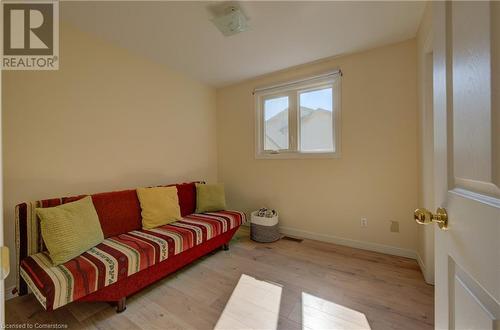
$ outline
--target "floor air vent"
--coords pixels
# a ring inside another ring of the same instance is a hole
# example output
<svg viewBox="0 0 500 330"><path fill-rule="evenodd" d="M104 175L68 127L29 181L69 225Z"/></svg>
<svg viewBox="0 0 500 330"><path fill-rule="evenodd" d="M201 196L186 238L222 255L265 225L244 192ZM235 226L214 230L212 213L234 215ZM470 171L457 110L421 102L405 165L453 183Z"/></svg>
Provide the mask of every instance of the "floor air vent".
<svg viewBox="0 0 500 330"><path fill-rule="evenodd" d="M302 239L287 236L283 236L282 239L285 240L293 241L299 243L300 243L304 240Z"/></svg>

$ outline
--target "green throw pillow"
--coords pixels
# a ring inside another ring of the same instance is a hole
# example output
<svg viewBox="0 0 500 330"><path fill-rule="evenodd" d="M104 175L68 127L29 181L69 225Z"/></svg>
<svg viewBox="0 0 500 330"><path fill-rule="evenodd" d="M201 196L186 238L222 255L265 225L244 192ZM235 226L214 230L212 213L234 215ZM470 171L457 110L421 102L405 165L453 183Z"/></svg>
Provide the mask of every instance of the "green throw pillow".
<svg viewBox="0 0 500 330"><path fill-rule="evenodd" d="M53 263L55 266L61 264L74 258L91 248L102 242L104 238L98 217L90 195L77 201L60 205L55 207L41 208L36 208L36 213L40 219L41 233L46 246Z"/></svg>
<svg viewBox="0 0 500 330"><path fill-rule="evenodd" d="M224 185L222 184L198 184L197 182L196 187L197 196L196 207L196 213L210 212L222 210L226 208Z"/></svg>

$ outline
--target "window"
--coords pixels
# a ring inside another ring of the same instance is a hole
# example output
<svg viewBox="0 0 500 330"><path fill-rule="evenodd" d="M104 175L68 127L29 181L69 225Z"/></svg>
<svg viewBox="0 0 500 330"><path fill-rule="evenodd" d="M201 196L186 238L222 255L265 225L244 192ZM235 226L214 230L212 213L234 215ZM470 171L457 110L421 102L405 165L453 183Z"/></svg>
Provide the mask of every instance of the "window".
<svg viewBox="0 0 500 330"><path fill-rule="evenodd" d="M255 89L257 114L256 119L256 157L269 159L278 158L305 158L340 157L340 79L341 75L339 71L312 78L296 81L267 88Z"/></svg>
<svg viewBox="0 0 500 330"><path fill-rule="evenodd" d="M264 104L264 132L265 136L264 143L264 150L289 150L289 124L288 120L289 116L289 96L283 96L281 97L277 97L265 99Z"/></svg>

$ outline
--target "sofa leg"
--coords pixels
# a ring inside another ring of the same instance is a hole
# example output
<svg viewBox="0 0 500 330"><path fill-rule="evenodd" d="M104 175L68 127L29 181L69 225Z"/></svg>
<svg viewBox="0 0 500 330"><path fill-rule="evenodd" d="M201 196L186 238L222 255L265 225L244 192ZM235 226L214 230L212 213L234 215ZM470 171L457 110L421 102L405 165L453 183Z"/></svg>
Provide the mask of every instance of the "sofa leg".
<svg viewBox="0 0 500 330"><path fill-rule="evenodd" d="M125 311L126 307L126 297L122 297L117 303L117 307L116 311L117 313L121 313L121 312Z"/></svg>
<svg viewBox="0 0 500 330"><path fill-rule="evenodd" d="M19 286L19 290L16 290L19 296L22 296L27 294L28 293L28 289L27 284L24 280L25 279L20 278Z"/></svg>
<svg viewBox="0 0 500 330"><path fill-rule="evenodd" d="M222 245L222 249L225 251L229 250L229 243L226 243Z"/></svg>

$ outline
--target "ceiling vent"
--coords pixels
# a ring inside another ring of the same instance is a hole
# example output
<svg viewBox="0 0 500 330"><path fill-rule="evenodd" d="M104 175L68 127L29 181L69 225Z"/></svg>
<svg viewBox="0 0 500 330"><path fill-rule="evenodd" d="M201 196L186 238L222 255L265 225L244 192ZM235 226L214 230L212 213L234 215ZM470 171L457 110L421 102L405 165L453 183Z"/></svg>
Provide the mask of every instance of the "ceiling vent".
<svg viewBox="0 0 500 330"><path fill-rule="evenodd" d="M211 20L214 24L224 36L229 36L249 30L248 22L247 18L241 9L236 5L232 5L225 8L222 14L217 15L216 17Z"/></svg>

